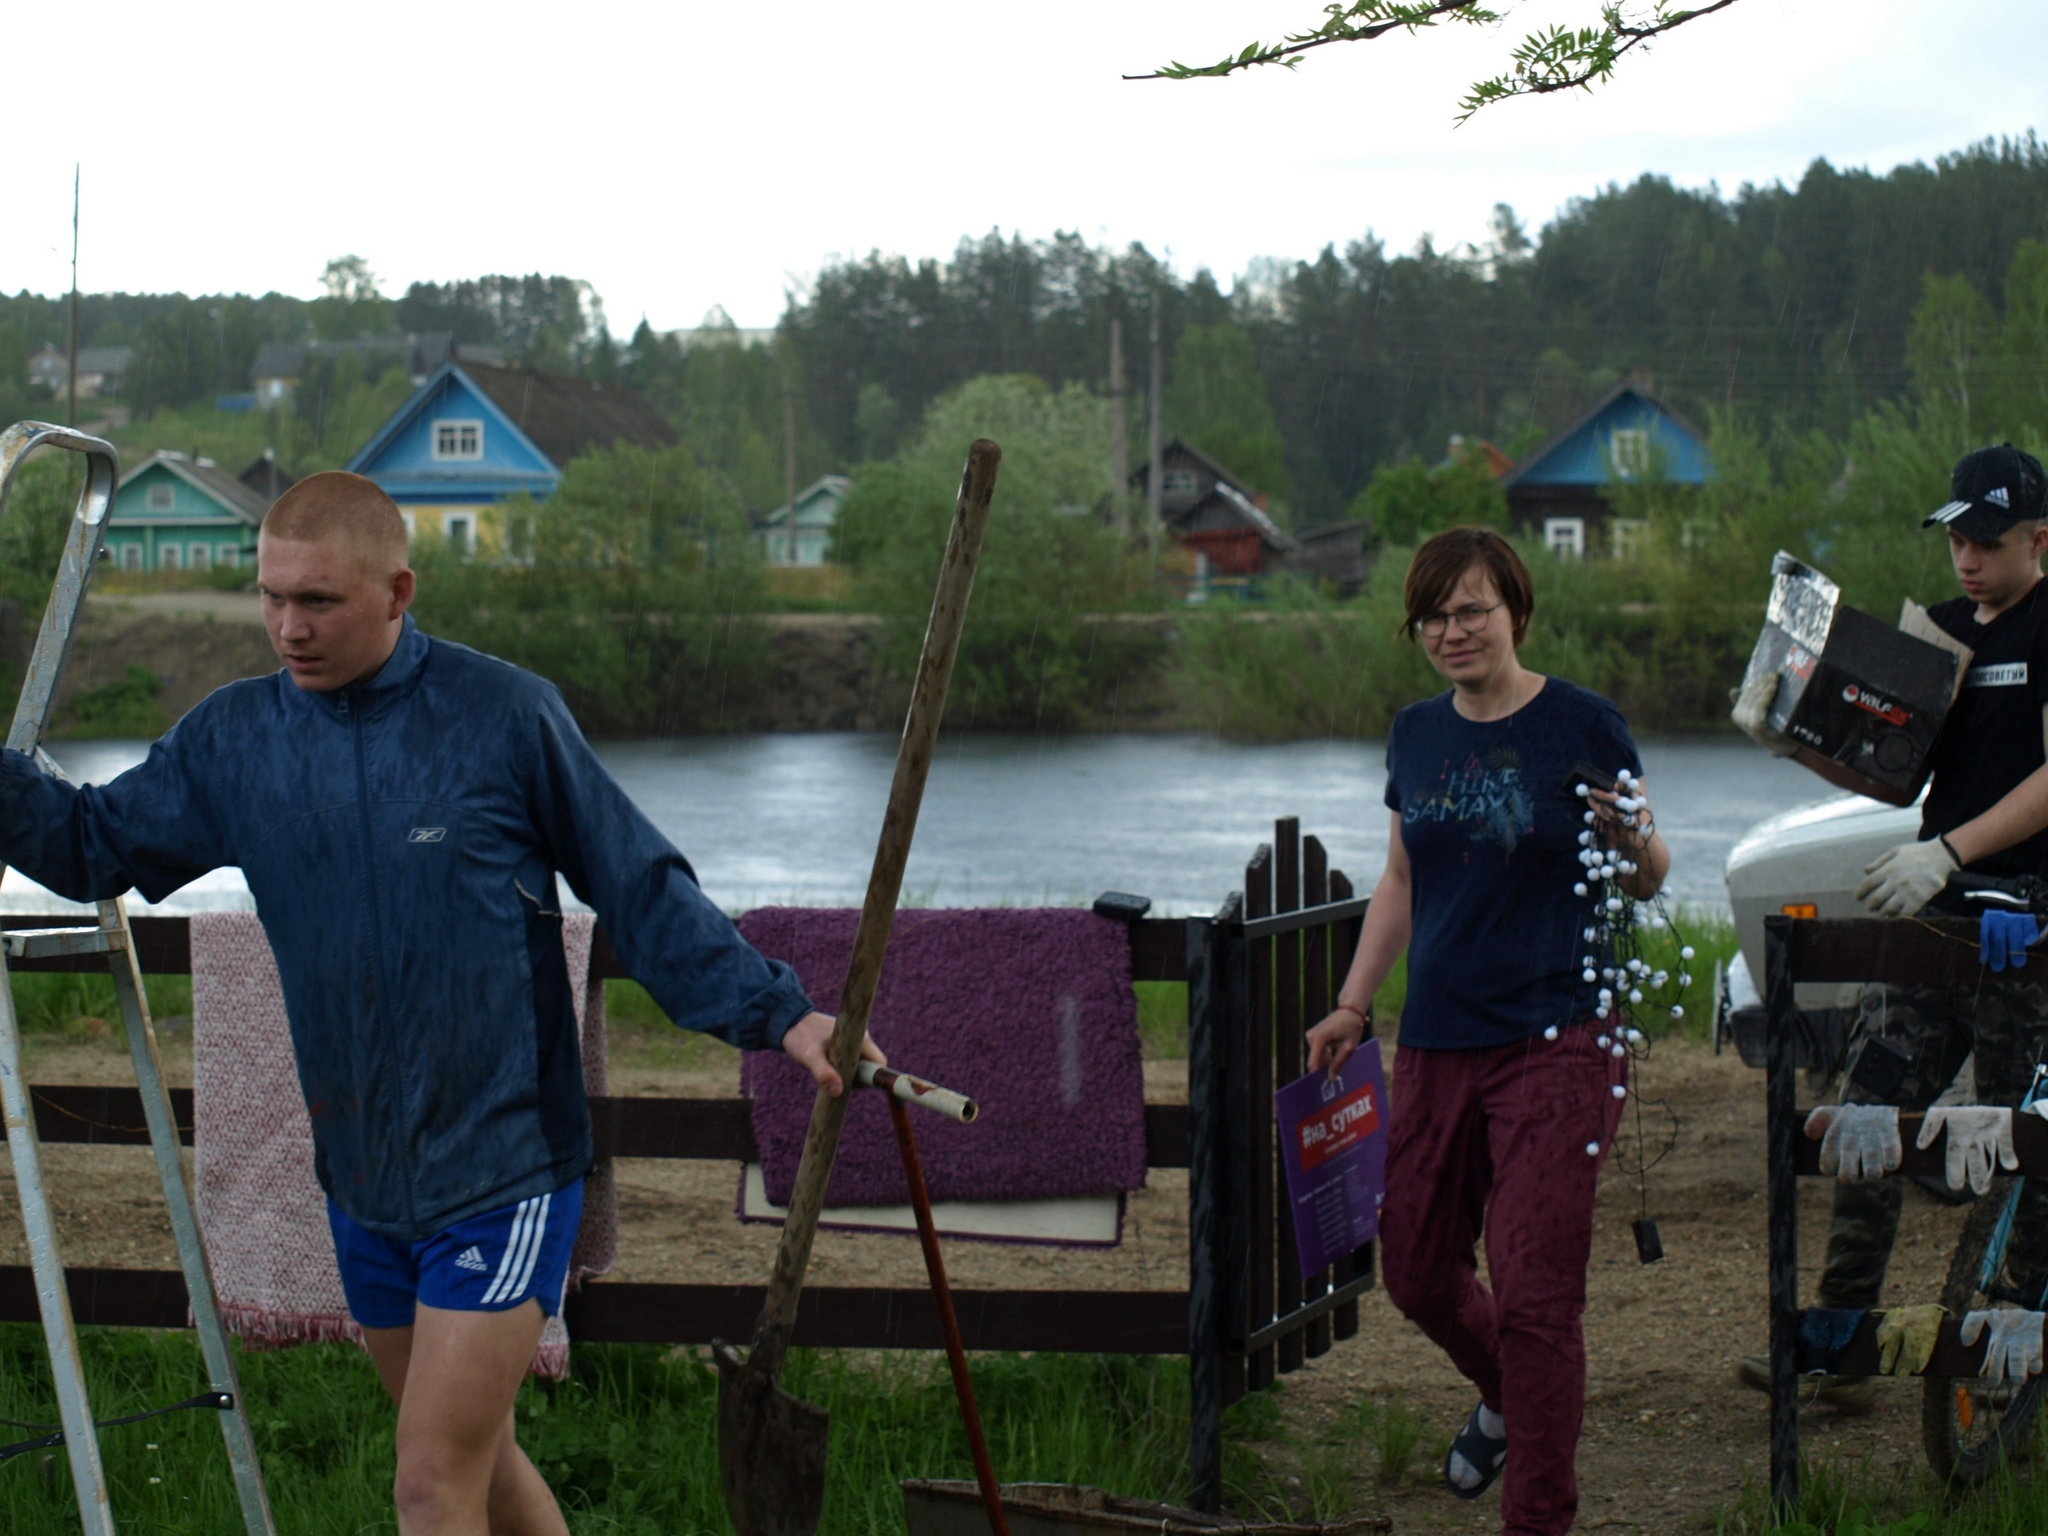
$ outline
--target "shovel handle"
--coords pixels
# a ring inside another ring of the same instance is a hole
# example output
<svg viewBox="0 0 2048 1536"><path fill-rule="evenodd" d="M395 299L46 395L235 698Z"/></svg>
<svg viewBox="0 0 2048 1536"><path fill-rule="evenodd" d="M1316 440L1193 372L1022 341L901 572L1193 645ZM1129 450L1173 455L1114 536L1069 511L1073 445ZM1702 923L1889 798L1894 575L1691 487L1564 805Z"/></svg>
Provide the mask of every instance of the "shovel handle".
<svg viewBox="0 0 2048 1536"><path fill-rule="evenodd" d="M915 1076L880 1067L870 1061L862 1060L855 1069L858 1086L877 1088L889 1093L891 1097L941 1115L963 1124L971 1124L978 1118L979 1106L973 1099Z"/></svg>
<svg viewBox="0 0 2048 1536"><path fill-rule="evenodd" d="M897 758L893 782L827 1056L844 1083L853 1083L855 1063L870 1015L931 762L986 527L1001 455L996 443L980 438L969 449ZM821 1089L817 1094L754 1345L754 1356L775 1371L787 1346L848 1101Z"/></svg>

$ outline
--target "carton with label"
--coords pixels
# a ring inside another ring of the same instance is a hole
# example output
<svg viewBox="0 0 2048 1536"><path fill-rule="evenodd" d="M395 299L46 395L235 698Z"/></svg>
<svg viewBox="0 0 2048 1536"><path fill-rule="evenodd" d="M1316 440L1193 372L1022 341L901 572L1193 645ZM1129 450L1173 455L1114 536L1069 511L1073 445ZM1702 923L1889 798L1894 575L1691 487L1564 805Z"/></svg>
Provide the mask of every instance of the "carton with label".
<svg viewBox="0 0 2048 1536"><path fill-rule="evenodd" d="M1898 629L1841 602L1838 587L1823 574L1782 551L1775 556L1766 621L1749 663L1744 692L1763 675L1776 674L1778 684L1763 717L1760 739L1772 737L1798 761L1834 785L1895 805L1912 805L1925 781L1932 748L1957 692L1970 652L1928 620L1924 610L1909 602Z"/></svg>

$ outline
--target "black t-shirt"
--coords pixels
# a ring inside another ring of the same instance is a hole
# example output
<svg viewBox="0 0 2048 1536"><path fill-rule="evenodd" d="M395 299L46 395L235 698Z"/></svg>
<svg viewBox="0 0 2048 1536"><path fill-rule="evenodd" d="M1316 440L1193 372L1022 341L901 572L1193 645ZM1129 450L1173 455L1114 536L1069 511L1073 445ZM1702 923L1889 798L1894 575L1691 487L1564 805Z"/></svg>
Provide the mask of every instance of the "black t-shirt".
<svg viewBox="0 0 2048 1536"><path fill-rule="evenodd" d="M1592 1017L1598 985L1581 979L1593 898L1572 893L1586 873L1577 860L1586 804L1566 782L1569 770L1581 759L1602 770L1642 769L1624 720L1608 700L1551 676L1530 703L1498 721L1475 722L1458 715L1449 692L1399 711L1388 734L1386 804L1398 814L1412 878L1407 998L1398 1039L1402 1048L1479 1048L1505 1045Z"/></svg>
<svg viewBox="0 0 2048 1536"><path fill-rule="evenodd" d="M2044 706L2048 706L2048 581L2044 581L1986 626L1975 621L1976 602L1964 596L1932 607L1928 614L1943 630L1972 648L1973 657L1961 690L1937 740L1931 760L1933 782L1923 809L1922 840L1946 833L1984 813L2044 763ZM1970 865L1973 872L2000 876L2048 874L2048 830Z"/></svg>

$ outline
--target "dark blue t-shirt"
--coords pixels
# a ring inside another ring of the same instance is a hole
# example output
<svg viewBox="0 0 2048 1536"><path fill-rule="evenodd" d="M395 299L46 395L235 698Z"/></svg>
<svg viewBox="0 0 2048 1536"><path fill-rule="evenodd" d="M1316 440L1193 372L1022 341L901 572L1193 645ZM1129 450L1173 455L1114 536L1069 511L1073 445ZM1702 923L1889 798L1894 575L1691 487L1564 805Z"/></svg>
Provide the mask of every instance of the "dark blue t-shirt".
<svg viewBox="0 0 2048 1536"><path fill-rule="evenodd" d="M1583 955L1599 952L1582 936L1592 917L1594 898L1573 896L1572 886L1585 877L1577 858L1586 804L1566 784L1567 773L1579 760L1608 771L1642 769L1623 718L1608 700L1553 676L1526 706L1499 721L1473 722L1456 713L1450 692L1400 711L1388 741L1386 804L1397 813L1412 874L1412 932L1399 1045L1429 1048L1481 1048L1507 1044L1591 1017L1599 984L1583 982Z"/></svg>

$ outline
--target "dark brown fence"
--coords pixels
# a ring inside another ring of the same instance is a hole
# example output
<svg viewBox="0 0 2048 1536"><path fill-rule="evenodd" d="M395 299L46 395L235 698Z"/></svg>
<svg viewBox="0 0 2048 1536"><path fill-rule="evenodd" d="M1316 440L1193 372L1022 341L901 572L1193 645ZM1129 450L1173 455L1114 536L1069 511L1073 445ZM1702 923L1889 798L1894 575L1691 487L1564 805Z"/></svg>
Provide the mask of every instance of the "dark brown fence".
<svg viewBox="0 0 2048 1536"><path fill-rule="evenodd" d="M1211 919L1141 919L1130 925L1133 980L1189 983L1190 1104L1145 1106L1148 1167L1189 1169L1190 1283L1185 1291L956 1290L953 1298L968 1349L1188 1355L1193 1393L1190 1457L1198 1506L1221 1506L1221 1408L1357 1332L1356 1296L1372 1283L1370 1248L1304 1286L1299 1279L1274 1141L1273 1086L1302 1072L1304 1022L1322 1018L1354 948L1365 904L1290 818L1247 867L1247 888ZM749 1335L762 1305L764 1287L592 1281L570 1297L564 1310L572 1338L588 1342L698 1343ZM758 1162L748 1100L593 1096L591 1110L596 1156ZM936 1311L926 1288L807 1287L794 1335L799 1346L937 1349L943 1346ZM68 1269L74 1316L81 1325L185 1327L188 1297L177 1270ZM37 1135L44 1142L144 1146L149 1141L134 1087L32 1086ZM131 919L142 969L148 974L190 974L189 930L184 918ZM39 1318L29 1268L0 1265L0 1322ZM14 971L103 971L105 960L93 956L11 961ZM592 948L592 981L626 975L600 931ZM0 916L6 930L72 925L75 918ZM193 1095L174 1088L171 1102L189 1145Z"/></svg>

